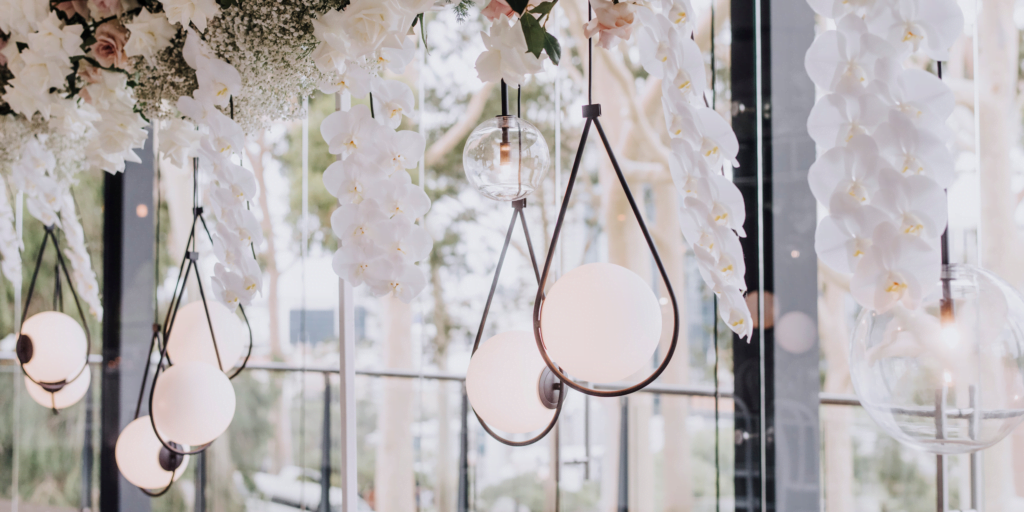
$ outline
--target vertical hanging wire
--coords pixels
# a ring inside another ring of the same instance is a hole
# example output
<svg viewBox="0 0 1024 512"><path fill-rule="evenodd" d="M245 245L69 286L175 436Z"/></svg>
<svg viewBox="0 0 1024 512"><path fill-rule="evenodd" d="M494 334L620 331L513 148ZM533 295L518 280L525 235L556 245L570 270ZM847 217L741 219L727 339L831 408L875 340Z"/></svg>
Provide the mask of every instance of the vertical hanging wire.
<svg viewBox="0 0 1024 512"><path fill-rule="evenodd" d="M757 206L758 270L758 312L759 371L760 379L759 406L759 427L760 485L761 511L767 509L767 447L764 441L767 439L766 424L767 417L765 387L766 362L765 327L765 278L764 245L765 241L764 210L765 203L764 192L764 113L762 51L762 9L761 0L753 0L754 6L755 70L756 161Z"/></svg>
<svg viewBox="0 0 1024 512"><path fill-rule="evenodd" d="M306 266L308 243L308 197L309 193L308 182L309 142L309 104L308 97L303 99L303 105L306 111L306 115L302 121L301 159L302 169L302 196L300 262L301 287L300 312L300 325L299 342L301 346L300 399L300 467L306 470L306 447L305 443L306 435L306 377L308 336L306 318ZM305 486L300 486L300 510L307 511L305 499ZM329 475L321 475L321 483L326 477L329 482Z"/></svg>
<svg viewBox="0 0 1024 512"><path fill-rule="evenodd" d="M713 294L713 327L712 331L714 356L713 381L714 387L714 440L715 452L714 456L715 472L715 512L721 512L721 479L720 456L720 399L719 366L720 361L718 324L719 320L719 307L717 294ZM717 76L715 10L715 0L711 0L710 9L710 44L711 92L712 96L711 109L717 111Z"/></svg>
<svg viewBox="0 0 1024 512"><path fill-rule="evenodd" d="M14 392L13 401L13 416L12 485L12 512L18 512L19 505L20 441L20 398L21 390L20 373L12 371ZM15 227L18 240L23 244L24 240L23 231L24 215L24 193L20 191L16 193L15 204ZM23 319L21 314L22 289L16 286L14 290L14 316L15 332L20 332Z"/></svg>

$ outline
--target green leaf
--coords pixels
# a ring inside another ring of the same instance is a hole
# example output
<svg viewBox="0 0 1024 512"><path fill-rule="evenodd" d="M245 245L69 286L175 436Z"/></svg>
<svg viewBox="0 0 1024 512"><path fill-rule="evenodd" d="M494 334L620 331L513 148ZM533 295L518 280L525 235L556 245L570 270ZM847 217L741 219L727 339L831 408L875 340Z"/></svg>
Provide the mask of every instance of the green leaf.
<svg viewBox="0 0 1024 512"><path fill-rule="evenodd" d="M518 14L522 15L527 7L530 0L508 0L508 5Z"/></svg>
<svg viewBox="0 0 1024 512"><path fill-rule="evenodd" d="M561 54L561 49L560 44L555 36L545 31L544 40L544 50L555 65L559 65Z"/></svg>
<svg viewBox="0 0 1024 512"><path fill-rule="evenodd" d="M221 8L222 8L226 9L231 7L237 3L236 0L218 0L217 2Z"/></svg>
<svg viewBox="0 0 1024 512"><path fill-rule="evenodd" d="M533 9L528 12L539 15L546 15L550 13L550 12L557 2L557 0L552 1L545 1L543 2Z"/></svg>
<svg viewBox="0 0 1024 512"><path fill-rule="evenodd" d="M527 44L528 52L539 58L542 52L545 48L545 36L547 32L540 24L536 18L530 15L521 16L521 22L523 31Z"/></svg>

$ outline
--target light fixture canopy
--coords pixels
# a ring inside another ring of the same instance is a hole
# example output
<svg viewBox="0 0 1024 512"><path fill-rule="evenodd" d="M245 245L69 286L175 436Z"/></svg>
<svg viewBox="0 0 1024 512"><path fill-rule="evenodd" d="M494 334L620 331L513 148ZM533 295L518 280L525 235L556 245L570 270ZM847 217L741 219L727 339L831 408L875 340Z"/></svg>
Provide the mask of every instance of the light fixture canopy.
<svg viewBox="0 0 1024 512"><path fill-rule="evenodd" d="M79 402L87 393L91 384L91 372L87 369L69 382L62 385L58 389L51 391L47 389L47 385L34 383L28 376L24 377L24 381L27 392L31 399L42 406L57 411L67 408Z"/></svg>

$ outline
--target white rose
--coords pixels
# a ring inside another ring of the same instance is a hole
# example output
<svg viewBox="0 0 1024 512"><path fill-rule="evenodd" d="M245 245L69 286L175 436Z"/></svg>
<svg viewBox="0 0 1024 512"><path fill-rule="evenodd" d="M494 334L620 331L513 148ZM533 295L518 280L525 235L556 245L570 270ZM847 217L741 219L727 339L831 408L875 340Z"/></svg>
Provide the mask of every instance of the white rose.
<svg viewBox="0 0 1024 512"><path fill-rule="evenodd" d="M201 32L206 30L208 20L214 18L219 14L220 10L215 0L163 0L162 2L167 18L175 23L180 23L184 28L188 28L191 21Z"/></svg>
<svg viewBox="0 0 1024 512"><path fill-rule="evenodd" d="M130 37L125 47L126 55L130 57L141 56L149 60L159 51L167 47L177 32L176 28L169 23L167 17L162 13L154 14L144 9L133 20L125 25L130 32Z"/></svg>
<svg viewBox="0 0 1024 512"><path fill-rule="evenodd" d="M349 47L349 54L354 56L370 54L378 48L387 36L393 32L402 29L399 25L403 18L402 13L398 11L397 6L388 1L376 0L355 0L342 12L343 16L341 20L340 32L345 34Z"/></svg>

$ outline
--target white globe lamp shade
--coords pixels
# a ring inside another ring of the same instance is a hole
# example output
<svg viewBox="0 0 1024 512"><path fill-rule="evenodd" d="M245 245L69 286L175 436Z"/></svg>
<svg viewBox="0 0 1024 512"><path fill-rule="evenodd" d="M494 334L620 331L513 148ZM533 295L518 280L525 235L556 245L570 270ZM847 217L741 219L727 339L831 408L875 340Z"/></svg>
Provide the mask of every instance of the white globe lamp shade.
<svg viewBox="0 0 1024 512"><path fill-rule="evenodd" d="M44 407L59 410L69 407L79 402L89 390L91 383L91 372L87 367L81 374L58 390L52 393L34 382L26 376L24 380L27 392L32 400Z"/></svg>
<svg viewBox="0 0 1024 512"><path fill-rule="evenodd" d="M660 303L648 284L635 273L623 267L608 263L591 263L572 270L557 281L546 296L541 313L541 329L545 346L552 361L574 378L589 382L611 382L621 380L650 365L662 334L662 316Z"/></svg>
<svg viewBox="0 0 1024 512"><path fill-rule="evenodd" d="M546 366L538 351L532 334L524 331L512 331L499 334L482 343L472 358L467 371L466 382L468 399L481 419L494 429L513 434L527 433L547 427L556 411L545 406L540 397L540 378Z"/></svg>
<svg viewBox="0 0 1024 512"><path fill-rule="evenodd" d="M156 426L165 441L192 446L200 446L211 442L221 435L229 426L233 417L236 402L234 390L227 376L215 366L204 362L194 361L175 364L160 375L153 392L152 412Z"/></svg>
<svg viewBox="0 0 1024 512"><path fill-rule="evenodd" d="M160 461L161 451L163 447L152 428L149 415L137 418L124 428L118 438L115 448L115 459L120 472L131 484L143 489L152 490L163 489L179 479L188 466L190 455L183 456L181 463L173 472L163 468Z"/></svg>
<svg viewBox="0 0 1024 512"><path fill-rule="evenodd" d="M71 317L55 310L34 314L22 324L21 336L28 339L24 341L19 341L19 345L30 341L30 355L23 362L24 371L37 382L54 383L75 377L86 363L89 349L85 333L81 325ZM24 349L19 346L19 353Z"/></svg>
<svg viewBox="0 0 1024 512"><path fill-rule="evenodd" d="M480 124L469 136L464 147L463 160L464 171L469 182L484 196L499 201L513 201L527 197L540 186L550 165L550 153L542 132L532 124L515 116L497 116Z"/></svg>
<svg viewBox="0 0 1024 512"><path fill-rule="evenodd" d="M218 301L208 301L209 321L202 301L195 301L180 308L174 320L167 346L169 357L174 364L197 361L205 362L219 368L217 355L219 350L220 360L225 372L231 371L240 358L245 344L243 324L236 314ZM216 352L210 330L211 322L216 339Z"/></svg>

